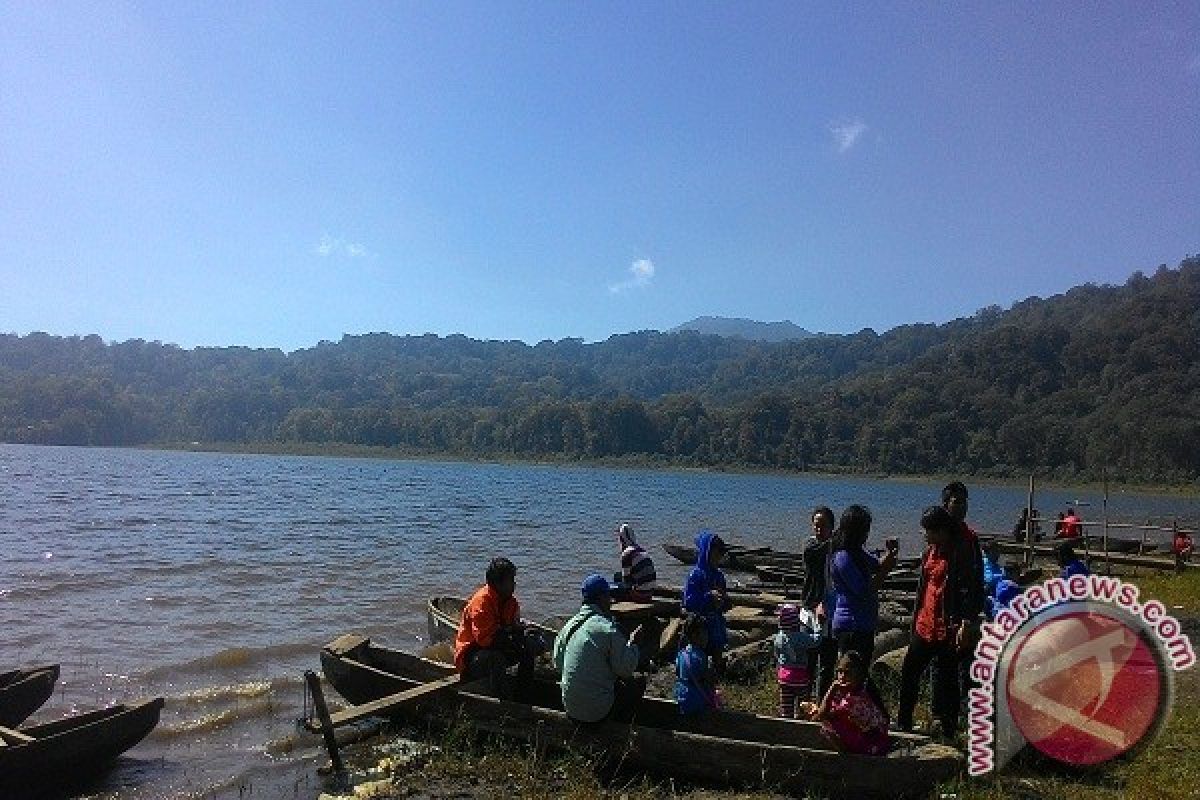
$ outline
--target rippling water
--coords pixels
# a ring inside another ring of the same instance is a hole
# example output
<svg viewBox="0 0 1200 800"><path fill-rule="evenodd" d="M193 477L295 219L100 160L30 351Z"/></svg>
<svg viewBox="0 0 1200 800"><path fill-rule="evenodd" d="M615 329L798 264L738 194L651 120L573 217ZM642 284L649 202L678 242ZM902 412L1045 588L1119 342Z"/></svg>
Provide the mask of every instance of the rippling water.
<svg viewBox="0 0 1200 800"><path fill-rule="evenodd" d="M35 721L124 700L163 694L168 699L160 728L89 793L98 797L317 797L318 739L297 733L294 722L302 710L302 670L316 668L319 645L350 629L414 650L425 643L424 602L433 593L469 594L491 556L506 555L518 564L518 595L531 618L572 611L582 574L616 569L615 523L629 520L656 557L661 578L679 584L685 571L656 548L664 540L689 540L704 526L740 542L799 549L811 505L865 503L876 513L875 539L898 534L905 554L917 552L916 520L941 487L930 483L618 469L213 454L0 445L0 669L46 662L63 663L62 685ZM1113 519L1197 522L1200 505L1195 499L1123 494L1109 500ZM970 519L982 530L1007 530L1025 501L1025 488L973 487ZM1038 506L1053 510L1082 499L1085 518L1099 515L1100 497L1061 492L1039 493Z"/></svg>

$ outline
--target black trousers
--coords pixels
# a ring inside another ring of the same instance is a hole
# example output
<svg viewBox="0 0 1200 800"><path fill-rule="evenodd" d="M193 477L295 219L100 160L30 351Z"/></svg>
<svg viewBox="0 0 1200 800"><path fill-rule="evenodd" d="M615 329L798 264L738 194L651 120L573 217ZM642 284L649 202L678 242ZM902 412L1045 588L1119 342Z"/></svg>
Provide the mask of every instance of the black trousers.
<svg viewBox="0 0 1200 800"><path fill-rule="evenodd" d="M933 668L933 687L931 710L934 718L941 722L944 733L948 736L953 736L957 730L960 706L959 655L952 640L937 642L928 642L914 635L908 647L902 666L897 724L904 729L911 729L913 716L923 675L932 662Z"/></svg>
<svg viewBox="0 0 1200 800"><path fill-rule="evenodd" d="M834 669L839 656L838 649L838 641L831 635L827 634L822 637L818 646L809 650L808 661L808 667L812 685L815 687L815 701L819 703L823 699L834 679Z"/></svg>
<svg viewBox="0 0 1200 800"><path fill-rule="evenodd" d="M489 692L494 696L504 699L514 699L519 692L525 692L532 684L535 657L528 648L521 648L517 651L477 647L468 654L463 678L468 681L486 679ZM507 670L514 664L518 667L515 679Z"/></svg>

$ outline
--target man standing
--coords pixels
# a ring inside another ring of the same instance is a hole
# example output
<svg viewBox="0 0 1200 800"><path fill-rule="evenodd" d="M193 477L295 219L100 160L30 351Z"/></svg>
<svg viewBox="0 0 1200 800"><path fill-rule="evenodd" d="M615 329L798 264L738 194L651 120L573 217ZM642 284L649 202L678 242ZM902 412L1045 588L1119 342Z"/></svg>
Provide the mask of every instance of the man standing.
<svg viewBox="0 0 1200 800"><path fill-rule="evenodd" d="M913 613L912 636L903 662L897 721L900 730L911 730L921 677L932 661L934 683L932 697L932 714L941 725L943 735L951 739L956 735L963 693L961 679L962 666L970 663L972 657L963 642L974 643L974 637L965 631L978 626L983 604L981 589L973 565L975 555L970 541L961 534L959 524L943 506L933 506L925 511L921 519L927 545L921 559L921 568Z"/></svg>
<svg viewBox="0 0 1200 800"><path fill-rule="evenodd" d="M628 642L611 618L612 597L609 582L602 575L591 575L581 584L582 604L579 612L564 625L555 640L553 652L554 664L561 674L561 689L564 708L569 717L579 722L592 723L611 717L624 720L630 717L645 688L644 680L636 681L633 676L639 660L638 642L642 633L641 625L634 629Z"/></svg>
<svg viewBox="0 0 1200 800"><path fill-rule="evenodd" d="M510 699L515 692L507 673L508 666L518 665L517 682L519 687L527 686L533 675L534 649L527 644L524 627L520 621L520 606L514 594L516 566L509 560L503 557L492 559L486 571L486 582L469 600L463 611L455 644L455 667L465 680L486 679L491 692Z"/></svg>
<svg viewBox="0 0 1200 800"><path fill-rule="evenodd" d="M817 646L809 650L808 667L810 676L816 676L812 683L816 688L816 699L824 698L834 678L834 671L838 656L837 643L830 632L830 617L824 606L827 583L827 564L835 518L832 510L825 506L819 506L812 511L810 518L813 535L807 540L803 552L803 559L805 570L802 592L802 605L815 613L820 624L819 629L821 637Z"/></svg>
<svg viewBox="0 0 1200 800"><path fill-rule="evenodd" d="M970 677L970 669L985 603L983 556L977 533L965 522L968 511L968 489L961 481L954 481L944 487L941 494L942 506L949 514L954 524L955 548L964 548L963 558L968 562L961 567L964 573L958 578L963 594L960 613L960 621L954 637L954 644L959 656L958 668L961 703L965 704L969 689L975 684ZM939 681L938 673L939 665L935 661L933 673L935 684Z"/></svg>

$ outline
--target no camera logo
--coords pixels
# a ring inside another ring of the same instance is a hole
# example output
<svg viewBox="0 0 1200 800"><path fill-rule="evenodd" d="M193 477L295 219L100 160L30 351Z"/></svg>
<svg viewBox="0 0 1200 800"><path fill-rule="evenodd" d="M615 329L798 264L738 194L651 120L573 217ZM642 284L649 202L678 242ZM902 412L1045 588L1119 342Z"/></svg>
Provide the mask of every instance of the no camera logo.
<svg viewBox="0 0 1200 800"><path fill-rule="evenodd" d="M970 672L980 685L970 690L968 772L978 776L1002 766L1028 744L1045 755L1066 764L1083 767L1101 764L1131 751L1151 738L1165 719L1172 701L1173 671L1187 669L1195 663L1195 654L1179 624L1158 601L1138 603L1138 588L1111 576L1075 576L1068 580L1055 579L1029 589L984 627Z"/></svg>

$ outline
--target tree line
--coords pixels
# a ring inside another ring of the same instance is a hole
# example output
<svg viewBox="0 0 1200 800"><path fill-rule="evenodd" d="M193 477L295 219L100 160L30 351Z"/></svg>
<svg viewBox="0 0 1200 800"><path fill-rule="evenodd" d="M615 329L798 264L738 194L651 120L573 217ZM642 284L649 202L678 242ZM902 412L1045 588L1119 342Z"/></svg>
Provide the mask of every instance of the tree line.
<svg viewBox="0 0 1200 800"><path fill-rule="evenodd" d="M1200 479L1200 259L1190 257L1177 268L1135 274L1122 286L1082 286L1052 298L1030 298L1005 309L994 306L943 325L907 325L879 334L872 330L770 344L687 332L622 334L592 345L574 338L536 343L479 341L460 336L351 335L295 352L237 347L191 349L140 340L106 344L99 336L0 335L0 436L4 441L53 444L126 445L181 442L339 444L398 448L406 452L579 459L631 457L684 465L891 473L948 471L1001 476L1036 471L1090 477L1106 466L1122 479L1186 482Z"/></svg>

